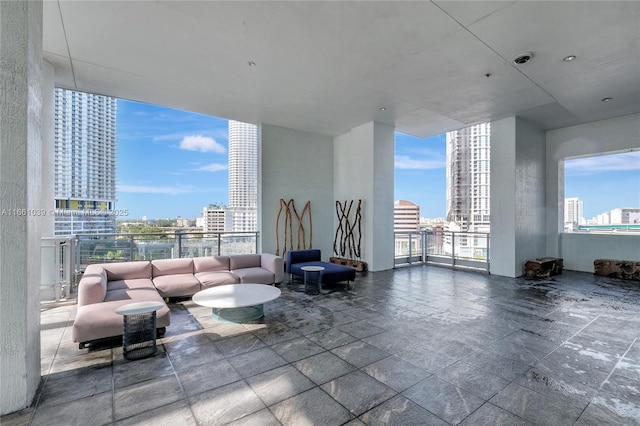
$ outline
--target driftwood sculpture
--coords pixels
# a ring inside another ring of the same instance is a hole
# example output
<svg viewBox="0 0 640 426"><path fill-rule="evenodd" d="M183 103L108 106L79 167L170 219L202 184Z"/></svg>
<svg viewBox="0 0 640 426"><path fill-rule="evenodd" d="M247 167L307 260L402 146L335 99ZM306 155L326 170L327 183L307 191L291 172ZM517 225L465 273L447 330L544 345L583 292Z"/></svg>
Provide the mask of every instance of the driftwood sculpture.
<svg viewBox="0 0 640 426"><path fill-rule="evenodd" d="M276 248L275 255L285 254L287 250L298 249L308 249L312 248L312 225L311 202L307 201L300 215L297 210L293 199L286 201L280 198L280 206L276 221ZM284 245L281 252L280 235L280 225L283 221L283 239ZM305 228L305 217L308 217L308 227L309 241L307 246L307 231ZM294 232L296 237L296 244L294 248Z"/></svg>
<svg viewBox="0 0 640 426"><path fill-rule="evenodd" d="M331 262L352 267L359 271L363 271L367 269L366 263L361 261L361 240L362 236L361 229L361 208L362 200L359 199L352 218L352 212L354 204L354 199L349 202L345 200L344 204L336 200L336 213L338 217L338 227L335 233L333 249L336 257L329 258Z"/></svg>

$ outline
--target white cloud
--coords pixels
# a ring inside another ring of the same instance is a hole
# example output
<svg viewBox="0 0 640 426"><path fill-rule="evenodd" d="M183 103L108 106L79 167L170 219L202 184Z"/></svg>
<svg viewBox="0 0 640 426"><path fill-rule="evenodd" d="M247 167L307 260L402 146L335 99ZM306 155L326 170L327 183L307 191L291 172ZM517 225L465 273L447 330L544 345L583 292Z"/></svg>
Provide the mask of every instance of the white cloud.
<svg viewBox="0 0 640 426"><path fill-rule="evenodd" d="M423 170L444 168L446 163L445 159L441 158L441 156L434 156L434 158L424 158L416 159L412 158L408 155L395 155L395 169L419 169Z"/></svg>
<svg viewBox="0 0 640 426"><path fill-rule="evenodd" d="M217 163L213 163L211 164L205 165L191 170L196 171L216 172L219 171L228 170L228 166L227 164Z"/></svg>
<svg viewBox="0 0 640 426"><path fill-rule="evenodd" d="M565 161L565 170L570 173L576 175L587 175L602 172L625 171L640 170L640 151L625 153L592 157L569 160Z"/></svg>
<svg viewBox="0 0 640 426"><path fill-rule="evenodd" d="M180 143L179 148L190 151L207 152L221 153L225 153L226 151L225 147L217 142L211 137L208 137L200 135L194 135L190 136L185 136Z"/></svg>
<svg viewBox="0 0 640 426"><path fill-rule="evenodd" d="M193 192L192 188L188 187L158 187L154 186L132 185L119 185L117 188L118 192L135 193L158 194L174 195L191 193Z"/></svg>

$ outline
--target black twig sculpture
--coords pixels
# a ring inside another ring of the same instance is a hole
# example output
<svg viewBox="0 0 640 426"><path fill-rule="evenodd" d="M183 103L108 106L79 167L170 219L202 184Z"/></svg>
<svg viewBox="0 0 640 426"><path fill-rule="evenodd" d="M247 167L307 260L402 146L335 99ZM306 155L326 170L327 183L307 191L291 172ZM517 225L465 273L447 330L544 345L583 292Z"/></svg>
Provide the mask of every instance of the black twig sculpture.
<svg viewBox="0 0 640 426"><path fill-rule="evenodd" d="M361 255L361 200L358 200L357 206L355 210L355 214L352 219L351 216L354 200L347 202L345 199L344 204L336 200L336 212L338 219L338 225L335 234L333 249L335 255L343 258L347 256L351 259L360 259Z"/></svg>

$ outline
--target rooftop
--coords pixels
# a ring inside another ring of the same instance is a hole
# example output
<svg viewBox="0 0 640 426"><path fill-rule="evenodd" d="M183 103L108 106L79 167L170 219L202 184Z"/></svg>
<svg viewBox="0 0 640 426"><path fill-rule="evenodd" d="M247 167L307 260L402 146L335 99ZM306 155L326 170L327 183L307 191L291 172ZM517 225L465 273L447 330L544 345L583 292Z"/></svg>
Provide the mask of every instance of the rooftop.
<svg viewBox="0 0 640 426"><path fill-rule="evenodd" d="M41 311L42 379L34 407L2 418L2 425L146 424L252 424L267 425L448 424L479 425L510 424L640 424L640 287L637 282L598 277L587 273L567 272L548 280L524 280L432 267L417 266L359 276L352 291L340 287L327 295L311 296L295 291L296 286L284 282L282 298L267 304L264 321L245 325L213 323L209 309L194 305L189 299L171 303L172 323L153 358L125 362L118 340L90 349L80 350L69 338L76 305L54 307Z"/></svg>

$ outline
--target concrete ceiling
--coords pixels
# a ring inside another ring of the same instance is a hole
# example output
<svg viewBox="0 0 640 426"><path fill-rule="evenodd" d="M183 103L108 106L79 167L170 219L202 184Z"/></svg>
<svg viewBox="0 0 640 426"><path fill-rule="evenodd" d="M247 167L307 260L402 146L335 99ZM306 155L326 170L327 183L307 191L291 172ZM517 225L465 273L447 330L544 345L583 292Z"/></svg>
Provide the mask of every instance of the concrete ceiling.
<svg viewBox="0 0 640 426"><path fill-rule="evenodd" d="M342 2L146 1L44 1L44 58L55 66L57 86L172 107L242 121L278 125L335 136L372 120L394 125L398 131L424 137L482 122L519 114L546 130L640 112L640 1L411 1ZM522 51L533 52L533 60L523 65L513 65L512 58ZM572 62L562 61L568 54L577 56Z"/></svg>

